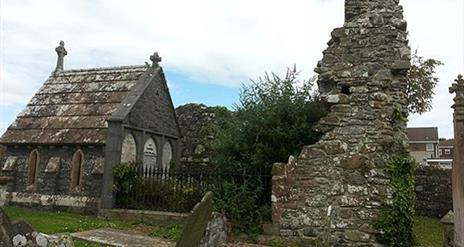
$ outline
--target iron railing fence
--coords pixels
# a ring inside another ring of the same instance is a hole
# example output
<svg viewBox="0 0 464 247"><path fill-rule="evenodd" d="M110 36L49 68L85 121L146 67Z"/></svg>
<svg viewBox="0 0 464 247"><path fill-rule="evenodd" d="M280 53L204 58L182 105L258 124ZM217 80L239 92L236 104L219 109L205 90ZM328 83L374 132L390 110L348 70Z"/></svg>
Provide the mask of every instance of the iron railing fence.
<svg viewBox="0 0 464 247"><path fill-rule="evenodd" d="M129 209L161 211L178 212L189 212L193 209L194 205L200 201L202 197L207 191L211 191L220 196L224 191L225 187L236 186L246 186L251 190L255 192L256 202L261 205L270 205L271 201L272 185L272 178L269 170L259 170L239 172L220 172L208 169L190 168L169 169L146 167L141 167L133 166L133 171L134 177L129 185L123 189L119 188L115 188L115 204L116 208ZM125 181L115 181L115 184L121 184Z"/></svg>

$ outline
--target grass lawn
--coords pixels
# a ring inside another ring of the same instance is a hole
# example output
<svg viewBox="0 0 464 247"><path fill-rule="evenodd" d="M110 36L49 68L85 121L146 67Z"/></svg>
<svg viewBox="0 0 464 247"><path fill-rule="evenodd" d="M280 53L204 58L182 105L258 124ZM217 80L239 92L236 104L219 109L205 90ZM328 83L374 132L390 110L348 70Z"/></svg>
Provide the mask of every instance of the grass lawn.
<svg viewBox="0 0 464 247"><path fill-rule="evenodd" d="M169 239L174 241L178 239L182 230L182 225L154 226L149 226L138 224L130 224L119 221L99 219L93 216L83 215L74 213L62 212L50 212L34 210L34 209L14 207L4 207L4 209L12 219L24 219L32 225L38 231L49 234L60 233L69 233L107 227L122 229L133 229L151 236ZM442 247L441 225L438 219L417 216L415 220L414 230L420 247ZM96 247L100 245L89 244L79 241L75 241L75 247Z"/></svg>
<svg viewBox="0 0 464 247"><path fill-rule="evenodd" d="M12 207L3 207L7 214L13 219L23 219L30 223L35 229L46 234L65 233L71 233L101 228L131 229L152 236L165 238L176 241L180 235L182 228L180 225L158 226L150 226L139 224L131 224L120 221L100 219L94 216L84 215L66 212L53 212L41 211L28 208ZM101 245L88 244L81 241L74 241L76 247L96 247Z"/></svg>
<svg viewBox="0 0 464 247"><path fill-rule="evenodd" d="M442 247L442 230L440 220L426 217L417 216L415 219L414 229L417 239L419 246L426 247Z"/></svg>

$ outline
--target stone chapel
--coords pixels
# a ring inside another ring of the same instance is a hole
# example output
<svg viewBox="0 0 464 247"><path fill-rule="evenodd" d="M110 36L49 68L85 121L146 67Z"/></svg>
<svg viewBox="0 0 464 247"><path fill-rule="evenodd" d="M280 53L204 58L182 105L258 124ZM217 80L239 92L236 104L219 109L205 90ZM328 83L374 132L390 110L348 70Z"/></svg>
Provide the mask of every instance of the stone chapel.
<svg viewBox="0 0 464 247"><path fill-rule="evenodd" d="M58 206L87 208L91 210L113 207L113 167L121 163L133 162L139 165L168 169L178 161L180 132L172 101L163 71L158 63L161 59L156 52L150 58L153 65L67 70L63 70L63 60L67 52L62 41L56 49L58 56L56 68L24 109L1 137L0 143L7 148L0 164L2 176L10 176L12 180L7 188L7 194L1 197L9 203L16 204L33 204L41 206Z"/></svg>

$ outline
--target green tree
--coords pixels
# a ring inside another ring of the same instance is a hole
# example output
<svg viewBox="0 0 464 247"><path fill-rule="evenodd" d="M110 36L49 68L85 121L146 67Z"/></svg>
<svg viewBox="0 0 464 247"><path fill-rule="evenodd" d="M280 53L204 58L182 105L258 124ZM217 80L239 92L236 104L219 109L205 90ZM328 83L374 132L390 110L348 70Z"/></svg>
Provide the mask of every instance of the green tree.
<svg viewBox="0 0 464 247"><path fill-rule="evenodd" d="M409 113L413 113L422 114L431 110L432 108L432 102L434 94L434 90L439 80L435 75L437 67L444 64L441 61L433 59L426 59L418 55L417 50L412 56L411 60L412 64L411 68L408 73L407 78L408 85L407 89L408 101L408 109Z"/></svg>
<svg viewBox="0 0 464 247"><path fill-rule="evenodd" d="M312 92L313 80L300 80L298 71L294 68L288 69L286 75L282 78L273 73L265 75L247 85L242 85L239 102L235 107L232 116L226 120L223 128L212 143L213 161L224 173L244 174L248 175L260 173L268 175L267 185L271 184L270 177L272 164L276 162L286 162L290 155L299 153L304 145L310 145L320 140L320 134L312 130L313 125L322 117L326 115L326 108ZM248 176L244 179L235 179L232 175L223 179L222 191L216 191L216 209L225 212L227 216L238 229L251 233L256 233L261 222L270 220L271 212L270 191L263 191L263 182L262 177L254 176ZM263 195L270 200L264 202L260 199Z"/></svg>
<svg viewBox="0 0 464 247"><path fill-rule="evenodd" d="M256 81L252 80L249 85L242 85L239 104L235 106L234 116L228 122L214 143L216 161L220 166L231 168L236 171L257 168L257 169L270 168L274 162L286 162L289 156L298 153L304 145L313 144L319 140L320 134L312 130L313 125L322 117L326 115L326 108L312 92L314 79L308 80L299 80L299 72L294 68L288 69L284 79L273 73L267 73Z"/></svg>

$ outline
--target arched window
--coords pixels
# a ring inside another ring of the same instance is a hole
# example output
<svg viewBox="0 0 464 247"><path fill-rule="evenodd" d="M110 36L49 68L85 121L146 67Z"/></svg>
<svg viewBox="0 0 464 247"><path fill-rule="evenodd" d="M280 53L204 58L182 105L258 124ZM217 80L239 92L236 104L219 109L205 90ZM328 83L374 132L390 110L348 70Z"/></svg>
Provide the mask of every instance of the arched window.
<svg viewBox="0 0 464 247"><path fill-rule="evenodd" d="M36 187L37 177L37 172L39 164L39 152L35 149L30 153L28 163L28 176L27 185L28 189L34 189L35 185Z"/></svg>
<svg viewBox="0 0 464 247"><path fill-rule="evenodd" d="M171 143L168 141L164 144L163 148L162 159L162 165L163 169L169 169L173 154L172 149Z"/></svg>
<svg viewBox="0 0 464 247"><path fill-rule="evenodd" d="M150 168L151 169L155 168L156 167L157 155L157 147L155 141L151 138L149 138L145 143L144 148L143 165L144 169Z"/></svg>
<svg viewBox="0 0 464 247"><path fill-rule="evenodd" d="M82 173L83 168L84 158L83 152L80 149L75 152L73 156L71 166L72 164L71 171L71 190L75 190L79 188L82 184Z"/></svg>
<svg viewBox="0 0 464 247"><path fill-rule="evenodd" d="M132 134L127 134L124 139L122 144L121 155L121 163L126 163L135 162L136 160L136 144L135 139Z"/></svg>

